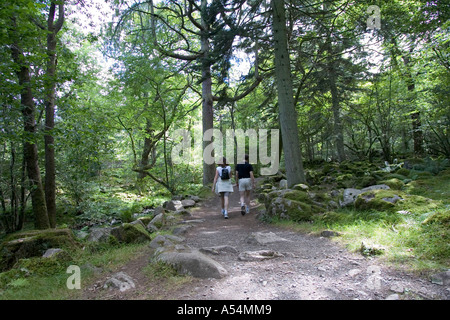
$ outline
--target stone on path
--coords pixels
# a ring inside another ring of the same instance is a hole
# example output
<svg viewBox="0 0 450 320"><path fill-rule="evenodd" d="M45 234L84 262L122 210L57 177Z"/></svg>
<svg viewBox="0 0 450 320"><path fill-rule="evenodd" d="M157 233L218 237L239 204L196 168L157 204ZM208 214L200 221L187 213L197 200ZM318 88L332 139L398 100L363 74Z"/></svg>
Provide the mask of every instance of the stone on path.
<svg viewBox="0 0 450 320"><path fill-rule="evenodd" d="M158 235L150 242L149 246L154 249L159 249L157 248L168 246L173 246L177 243L183 242L184 238L175 236L173 235Z"/></svg>
<svg viewBox="0 0 450 320"><path fill-rule="evenodd" d="M130 276L123 272L119 272L117 273L112 275L105 283L103 287L105 289L109 288L112 289L119 289L121 293L122 292L128 291L130 289L135 288L135 284L133 280Z"/></svg>
<svg viewBox="0 0 450 320"><path fill-rule="evenodd" d="M167 202L165 206L166 209L172 211L176 211L184 209L184 208L181 201L179 200L171 200Z"/></svg>
<svg viewBox="0 0 450 320"><path fill-rule="evenodd" d="M181 201L181 205L185 208L194 207L196 203L194 200L188 199L186 199Z"/></svg>
<svg viewBox="0 0 450 320"><path fill-rule="evenodd" d="M259 261L271 259L279 257L284 257L284 255L278 252L270 250L259 250L257 251L248 251L240 253L238 257L238 260L243 261Z"/></svg>
<svg viewBox="0 0 450 320"><path fill-rule="evenodd" d="M261 245L265 245L271 243L283 241L290 241L286 239L279 236L272 232L266 232L268 233L262 232L254 232L246 239L247 243L252 244Z"/></svg>
<svg viewBox="0 0 450 320"><path fill-rule="evenodd" d="M447 271L436 274L434 274L431 278L431 282L435 284L448 286L449 284L450 286L450 270L447 270Z"/></svg>
<svg viewBox="0 0 450 320"><path fill-rule="evenodd" d="M222 246L207 247L201 248L200 251L204 253L216 255L218 255L221 253L238 253L238 251L235 247L227 245L220 245Z"/></svg>
<svg viewBox="0 0 450 320"><path fill-rule="evenodd" d="M197 278L213 278L220 279L227 275L227 271L221 264L202 253L196 249L185 248L184 250L164 250L156 255L156 260L172 265L180 274L190 275Z"/></svg>

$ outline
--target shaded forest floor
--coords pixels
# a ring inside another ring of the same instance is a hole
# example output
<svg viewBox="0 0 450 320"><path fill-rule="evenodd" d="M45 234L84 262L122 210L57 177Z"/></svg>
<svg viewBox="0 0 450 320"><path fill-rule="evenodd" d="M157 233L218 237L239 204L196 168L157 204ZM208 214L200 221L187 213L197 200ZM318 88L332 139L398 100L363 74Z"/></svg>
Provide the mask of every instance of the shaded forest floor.
<svg viewBox="0 0 450 320"><path fill-rule="evenodd" d="M242 216L240 212L238 192L234 192L230 198L229 220L225 220L220 213L220 200L215 197L203 202L188 219L204 219L203 223L195 224L184 236L184 243L190 247L201 248L226 245L236 249L236 252L224 252L210 256L220 263L228 271L228 275L221 279L200 279L172 274L161 266L148 267L151 255L150 248L146 247L134 258L113 272L123 272L133 279L136 287L126 291L104 289L103 285L111 274L100 274L96 281L86 287L77 295L76 299L125 299L129 300L156 299L181 299L185 300L228 299L249 300L268 299L338 300L358 299L362 300L377 299L450 299L450 291L448 287L432 283L429 278L406 272L384 264L382 260L376 257L367 258L358 253L353 253L329 238L301 232L262 222L256 218L257 209L255 201L250 214ZM237 258L243 252L259 250L272 251L278 253L273 258L260 261L242 261ZM278 241L262 244L249 240L249 236L256 232L278 236Z"/></svg>

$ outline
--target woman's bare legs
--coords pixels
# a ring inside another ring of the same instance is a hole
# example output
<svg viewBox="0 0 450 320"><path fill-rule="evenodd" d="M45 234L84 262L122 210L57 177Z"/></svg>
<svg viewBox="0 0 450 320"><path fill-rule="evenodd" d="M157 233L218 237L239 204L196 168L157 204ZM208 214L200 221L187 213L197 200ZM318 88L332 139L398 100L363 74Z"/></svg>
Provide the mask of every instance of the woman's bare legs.
<svg viewBox="0 0 450 320"><path fill-rule="evenodd" d="M220 199L221 197L221 202L222 214L223 214L225 219L228 219L228 212L229 200L227 195L223 194L221 194Z"/></svg>

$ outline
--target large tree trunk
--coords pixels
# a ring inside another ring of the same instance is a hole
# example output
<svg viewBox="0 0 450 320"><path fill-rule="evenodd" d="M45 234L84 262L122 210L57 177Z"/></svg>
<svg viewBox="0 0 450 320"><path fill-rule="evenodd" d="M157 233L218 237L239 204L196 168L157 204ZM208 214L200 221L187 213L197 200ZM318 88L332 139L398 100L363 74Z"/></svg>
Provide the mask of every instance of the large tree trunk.
<svg viewBox="0 0 450 320"><path fill-rule="evenodd" d="M336 83L337 79L336 75L335 62L330 60L328 68L329 74L329 85L332 98L332 110L334 119L333 130L336 147L338 161L341 162L345 160L344 143L344 139L342 123L340 113L340 100L337 85Z"/></svg>
<svg viewBox="0 0 450 320"><path fill-rule="evenodd" d="M290 60L288 50L286 21L285 12L284 1L278 0L272 0L271 4L273 12L273 26L272 24L275 52L275 69L279 106L279 115L285 160L286 173L288 186L292 186L296 184L305 182L305 177L303 167L299 138L297 122L297 115L294 103L293 92L293 87L291 75Z"/></svg>
<svg viewBox="0 0 450 320"><path fill-rule="evenodd" d="M201 38L201 51L203 52L202 63L202 120L203 134L208 130L213 128L213 100L212 89L211 66L211 62L209 56L210 49L209 38L209 26L203 15L206 15L207 0L202 0L202 26L203 28ZM213 182L215 173L215 168L214 164L208 164L203 160L203 185L207 185L212 182ZM211 143L207 141L203 141L203 151Z"/></svg>
<svg viewBox="0 0 450 320"><path fill-rule="evenodd" d="M419 111L416 111L411 114L411 118L413 134L414 155L417 157L420 157L424 155L423 140L423 133L422 129L420 113ZM415 89L415 84L413 83L408 86L408 90L413 96Z"/></svg>
<svg viewBox="0 0 450 320"><path fill-rule="evenodd" d="M14 61L19 67L16 72L19 80L19 84L22 88L21 97L21 104L24 123L25 138L24 147L24 154L28 176L31 186L31 195L33 212L35 217L35 227L38 229L46 229L50 227L47 211L44 191L41 178L40 170L38 162L38 152L36 143L34 142L36 129L35 114L35 107L31 87L31 82L29 68L25 63L25 59L20 49L19 45L16 43L11 46L12 57Z"/></svg>
<svg viewBox="0 0 450 320"><path fill-rule="evenodd" d="M51 228L56 228L56 188L55 177L56 173L55 162L55 150L54 145L55 141L52 132L55 125L55 99L56 77L56 69L57 59L56 54L57 38L57 34L61 28L64 21L64 0L59 6L59 14L58 21L54 24L56 5L53 1L51 4L47 24L47 55L48 55L46 76L45 127L45 134L44 138L45 142L45 192L47 211Z"/></svg>
<svg viewBox="0 0 450 320"><path fill-rule="evenodd" d="M415 109L415 100L414 96L415 90L415 82L413 78L412 71L412 67L410 57L408 53L402 52L399 48L396 40L392 37L391 42L393 46L392 53L392 60L396 67L398 66L396 59L396 55L400 55L404 63L405 69L404 77L406 81L409 94L411 95L409 100L412 105L412 109ZM419 157L424 155L423 140L423 133L421 123L420 112L416 110L410 114L413 134L414 156ZM415 48L411 47L409 54L411 54Z"/></svg>
<svg viewBox="0 0 450 320"><path fill-rule="evenodd" d="M419 157L424 156L423 141L423 135L421 121L420 112L417 110L411 113L411 118L413 137L414 152L414 156ZM402 57L406 68L406 79L408 86L408 90L410 97L411 104L415 104L415 100L414 96L415 92L415 83L412 75L411 68L410 57L405 53ZM414 108L414 105L411 107Z"/></svg>

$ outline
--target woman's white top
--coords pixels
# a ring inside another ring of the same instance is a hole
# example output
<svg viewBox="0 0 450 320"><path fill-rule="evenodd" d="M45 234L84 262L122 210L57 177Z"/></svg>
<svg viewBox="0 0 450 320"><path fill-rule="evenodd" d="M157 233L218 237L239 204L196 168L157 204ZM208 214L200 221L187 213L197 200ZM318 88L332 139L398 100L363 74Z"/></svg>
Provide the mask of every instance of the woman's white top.
<svg viewBox="0 0 450 320"><path fill-rule="evenodd" d="M233 192L233 187L231 181L231 179L226 180L222 180L220 177L222 173L222 170L225 169L229 170L230 176L231 178L231 168L232 167L228 166L224 168L220 166L219 165L216 169L216 170L218 173L219 177L216 184L216 193L225 192Z"/></svg>

